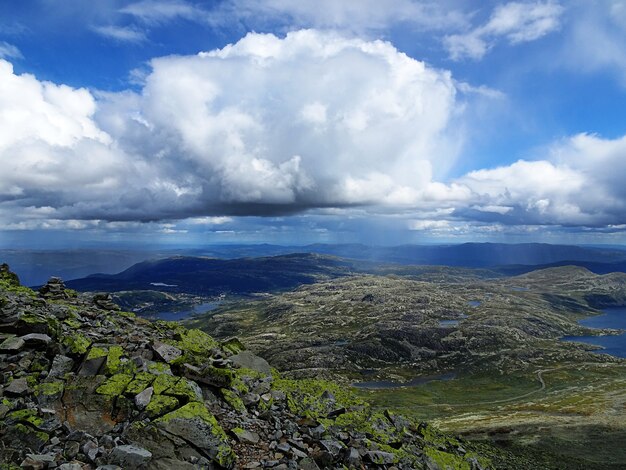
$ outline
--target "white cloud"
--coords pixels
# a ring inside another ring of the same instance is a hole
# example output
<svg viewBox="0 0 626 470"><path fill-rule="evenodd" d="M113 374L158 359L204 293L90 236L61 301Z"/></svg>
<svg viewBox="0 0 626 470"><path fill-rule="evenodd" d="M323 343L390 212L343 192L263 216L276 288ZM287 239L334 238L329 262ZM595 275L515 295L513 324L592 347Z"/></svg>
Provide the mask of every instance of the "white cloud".
<svg viewBox="0 0 626 470"><path fill-rule="evenodd" d="M383 2L379 0L319 0L315 1L287 0L226 0L219 8L211 12L209 17L211 21L219 23L237 18L254 27L261 27L269 24L283 26L289 29L304 28L335 29L360 33L371 31L383 31L395 25L403 24L430 31L465 26L466 15L456 8L455 2L446 0L387 0Z"/></svg>
<svg viewBox="0 0 626 470"><path fill-rule="evenodd" d="M497 6L486 23L464 34L447 35L443 42L447 48L452 59L457 60L465 58L480 59L499 41L506 40L511 44L517 44L536 40L560 28L560 20L565 8L550 0L539 2L512 2Z"/></svg>
<svg viewBox="0 0 626 470"><path fill-rule="evenodd" d="M390 43L346 38L337 34L305 30L291 33L282 39L272 35L250 34L234 45L192 56L153 59L142 93L125 92L92 94L88 91L38 81L34 76L14 74L9 63L1 62L0 79L5 93L0 96L0 107L6 122L0 122L0 157L4 171L0 176L0 189L6 204L55 207L55 218L93 218L109 220L148 220L248 214L293 213L307 208L370 204L411 204L430 189L433 170L451 166L458 146L449 143L457 137L451 118L459 114L455 85L448 72L436 70L397 51Z"/></svg>
<svg viewBox="0 0 626 470"><path fill-rule="evenodd" d="M120 9L119 12L125 14L135 17L146 23L156 23L163 22L177 18L194 19L198 20L205 17L206 13L202 10L190 3L182 0L143 0L141 1L132 3Z"/></svg>
<svg viewBox="0 0 626 470"><path fill-rule="evenodd" d="M21 51L15 46L11 44L4 41L0 41L0 59L19 59L23 58Z"/></svg>
<svg viewBox="0 0 626 470"><path fill-rule="evenodd" d="M110 25L106 26L96 26L92 28L94 32L98 33L100 35L120 41L125 42L141 42L146 40L147 38L144 32L132 26L117 26Z"/></svg>
<svg viewBox="0 0 626 470"><path fill-rule="evenodd" d="M559 63L564 64L577 72L581 71L594 73L607 70L614 72L619 76L623 85L626 86L626 50L623 46L626 42L626 4L621 0L606 0L602 2L590 2L586 0L573 0L570 9L569 21L571 26L568 28L562 52L559 56Z"/></svg>

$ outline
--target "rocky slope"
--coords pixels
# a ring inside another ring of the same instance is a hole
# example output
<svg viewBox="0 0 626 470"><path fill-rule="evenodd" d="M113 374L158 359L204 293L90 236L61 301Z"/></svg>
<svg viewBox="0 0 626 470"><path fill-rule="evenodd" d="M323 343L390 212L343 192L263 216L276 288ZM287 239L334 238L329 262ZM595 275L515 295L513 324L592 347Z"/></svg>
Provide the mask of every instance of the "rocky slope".
<svg viewBox="0 0 626 470"><path fill-rule="evenodd" d="M475 452L471 445L440 433L426 423L417 423L388 412L377 412L336 384L317 380L296 381L283 378L263 360L247 351L237 339L219 343L199 330L187 329L175 323L145 321L118 310L107 295L83 295L66 289L61 280L53 279L37 293L21 286L5 264L0 271L0 469L12 468L73 470L233 468L315 469L319 468L472 469L490 468L505 457L494 452L491 462L485 455Z"/></svg>

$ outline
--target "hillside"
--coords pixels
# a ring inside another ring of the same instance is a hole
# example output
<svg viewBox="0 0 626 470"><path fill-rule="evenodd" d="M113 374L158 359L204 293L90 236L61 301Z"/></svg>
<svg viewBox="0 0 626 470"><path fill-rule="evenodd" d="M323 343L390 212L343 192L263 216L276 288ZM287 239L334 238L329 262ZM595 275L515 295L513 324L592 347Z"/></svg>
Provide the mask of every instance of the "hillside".
<svg viewBox="0 0 626 470"><path fill-rule="evenodd" d="M194 321L194 325L220 337L238 334L255 350L272 360L280 369L300 376L334 371L356 379L362 378L364 371L371 377L410 377L420 373L436 373L458 369L468 371L491 370L508 372L566 358L583 361L610 361L612 358L590 353L590 347L557 341L563 336L584 334L588 330L576 324L581 314L594 314L594 298L618 304L626 298L626 274L598 276L583 269L569 267L537 272L517 278L486 280L466 278L453 282L442 276L445 281L407 277L360 275L303 286L296 290L253 302L243 302L225 307Z"/></svg>
<svg viewBox="0 0 626 470"><path fill-rule="evenodd" d="M289 289L302 284L309 284L319 280L349 275L354 268L354 263L334 257L311 254L292 254L272 257L232 259L220 259L197 257L173 257L139 263L118 274L112 275L97 274L85 278L68 281L67 286L80 291L98 291L149 290L158 287L169 292L184 293L199 295L218 295L223 293L246 294Z"/></svg>
<svg viewBox="0 0 626 470"><path fill-rule="evenodd" d="M297 381L283 378L262 359L245 350L240 341L217 342L203 332L164 322L150 323L118 310L106 295L81 295L66 289L61 281L53 278L38 294L22 286L5 264L0 269L0 366L2 373L0 416L0 468L56 468L63 470L98 467L132 469L252 468L299 469L338 468L461 469L508 468L512 465L538 465L527 457L517 457L487 446L475 446L439 432L431 426L390 412L376 411L338 384L316 380Z"/></svg>

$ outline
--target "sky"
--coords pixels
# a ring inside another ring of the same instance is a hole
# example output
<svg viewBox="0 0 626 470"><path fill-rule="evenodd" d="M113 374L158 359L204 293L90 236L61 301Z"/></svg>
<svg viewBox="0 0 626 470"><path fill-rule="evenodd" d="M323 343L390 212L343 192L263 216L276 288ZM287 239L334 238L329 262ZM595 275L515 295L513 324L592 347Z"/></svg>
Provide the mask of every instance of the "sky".
<svg viewBox="0 0 626 470"><path fill-rule="evenodd" d="M626 244L626 0L539 0L523 1L455 0L97 0L23 0L0 2L0 247L42 248L96 244L189 245L244 242L289 244L358 242L371 244L442 243L474 241Z"/></svg>

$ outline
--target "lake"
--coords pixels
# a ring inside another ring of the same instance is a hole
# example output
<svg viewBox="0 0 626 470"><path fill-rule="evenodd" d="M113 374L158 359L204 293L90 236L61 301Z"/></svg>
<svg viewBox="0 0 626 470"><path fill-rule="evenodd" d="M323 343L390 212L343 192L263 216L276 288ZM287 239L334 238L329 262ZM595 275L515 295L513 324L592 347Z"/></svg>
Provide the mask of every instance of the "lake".
<svg viewBox="0 0 626 470"><path fill-rule="evenodd" d="M217 308L222 303L219 301L214 301L210 302L204 302L195 306L190 310L172 311L160 312L146 316L146 318L158 320L174 321L178 321L186 319L194 315L201 314L211 311Z"/></svg>
<svg viewBox="0 0 626 470"><path fill-rule="evenodd" d="M605 349L598 350L598 353L609 354L618 357L622 357L626 358L626 332L619 335L591 336L567 336L563 337L563 341L571 341L580 342L601 346ZM626 330L626 307L616 307L612 308L603 309L603 314L584 319L578 322L580 325L592 328L605 328L622 329Z"/></svg>

